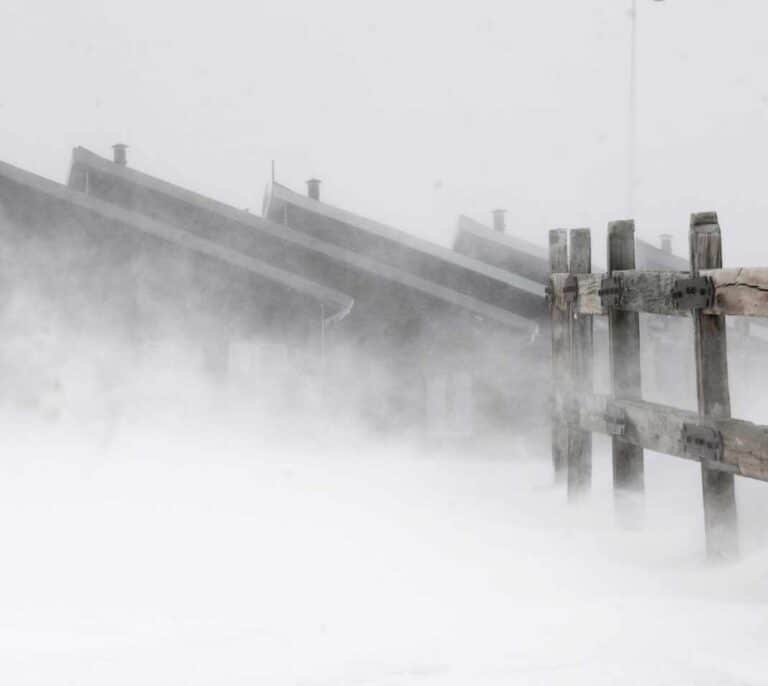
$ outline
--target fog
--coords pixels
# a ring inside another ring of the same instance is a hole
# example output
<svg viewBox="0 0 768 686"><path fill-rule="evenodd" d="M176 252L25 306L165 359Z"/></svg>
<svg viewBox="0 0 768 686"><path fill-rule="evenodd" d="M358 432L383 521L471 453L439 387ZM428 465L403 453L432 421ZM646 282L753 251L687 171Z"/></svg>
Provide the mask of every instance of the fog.
<svg viewBox="0 0 768 686"><path fill-rule="evenodd" d="M592 493L579 504L567 503L563 487L553 483L547 432L524 429L473 439L444 440L383 430L367 421L355 398L347 403L311 378L298 379L291 365L258 364L225 379L203 370L196 347L172 335L137 348L93 324L76 332L28 285L15 290L3 321L3 359L22 356L26 374L5 383L2 412L4 456L0 468L0 544L5 554L0 574L0 674L7 683L135 684L508 684L759 684L764 682L768 559L765 484L738 480L742 556L734 562L706 563L704 555L699 466L647 452L644 526L628 531L615 520L608 439L596 438ZM24 390L49 379L35 402L24 402ZM26 315L45 315L45 328ZM365 366L347 355L347 365Z"/></svg>
<svg viewBox="0 0 768 686"><path fill-rule="evenodd" d="M60 187L43 201L0 169L0 629L0 682L19 685L186 684L298 686L549 684L758 685L768 672L768 485L737 476L740 555L728 560L706 560L700 464L646 451L644 494L631 527L616 509L609 438L594 435L592 491L574 503L553 474L547 397L550 389L549 329L543 321L508 327L509 295L491 304L471 289L452 300L438 273L425 293L406 266L373 256L397 275L386 277L346 256L336 274L288 248L258 247L268 232L237 219L163 215L157 206L92 188ZM492 208L508 208L508 233L545 247L550 228L591 226L595 264L603 265L606 224L626 216L630 1L451 2L221 2L215 3L6 0L0 8L1 161L65 184L75 145L104 154L118 141L128 143L130 168L258 215L273 163L277 181L299 191L310 176L322 179L322 200L450 248L459 213L489 225ZM674 252L686 255L690 212L718 210L727 266L768 264L768 242L763 237L767 49L763 3L704 0L638 1L638 158L633 213L639 237L656 244L659 233L672 233ZM655 335L643 318L644 398L689 409L696 406L691 332ZM764 346L729 330L733 415L768 424L762 384ZM152 233L166 224L311 283L290 288L253 270ZM607 332L597 328L596 389L608 392ZM334 297L350 296L350 310L325 311Z"/></svg>
<svg viewBox="0 0 768 686"><path fill-rule="evenodd" d="M596 684L760 684L765 674L766 545L764 484L739 482L743 559L729 566L703 564L698 467L694 464L648 455L646 529L627 533L614 527L607 447L598 441L593 494L581 507L567 506L563 491L552 486L551 465L531 455L532 445L516 440L496 450L427 450L412 443L377 439L321 415L274 415L230 395L203 390L198 379L168 373L135 396L132 410L123 410L107 441L90 408L84 423L73 400L59 422L42 424L4 412L5 457L2 464L2 633L0 671L7 683L44 683L325 684Z"/></svg>
<svg viewBox="0 0 768 686"><path fill-rule="evenodd" d="M77 143L101 151L122 138L131 145L132 162L141 169L241 207L257 208L274 158L279 180L298 188L310 175L322 177L328 200L447 245L460 212L486 220L494 207L507 207L516 232L543 246L545 231L556 226L589 226L601 233L610 220L624 217L629 54L628 0L438 3L285 0L280 3L223 1L214 5L137 0L128 8L117 2L77 0L63 4L42 0L6 0L0 9L0 55L5 65L0 140L7 160L53 178L63 178L70 149ZM765 156L766 91L763 77L768 59L763 33L764 3L754 0L725 3L714 0L638 1L638 183L635 212L640 237L655 242L659 232L672 232L676 251L684 254L690 212L718 209L725 228L725 256L734 264L764 264L768 255L753 239L761 234L765 205L761 182Z"/></svg>

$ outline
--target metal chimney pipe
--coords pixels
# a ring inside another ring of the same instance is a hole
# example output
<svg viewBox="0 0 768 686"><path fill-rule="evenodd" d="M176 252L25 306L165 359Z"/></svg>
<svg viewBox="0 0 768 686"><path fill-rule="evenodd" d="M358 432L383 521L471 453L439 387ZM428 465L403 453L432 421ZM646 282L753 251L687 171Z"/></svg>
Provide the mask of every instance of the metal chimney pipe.
<svg viewBox="0 0 768 686"><path fill-rule="evenodd" d="M314 200L320 200L320 188L321 180L313 178L306 181L307 185L308 193L308 197Z"/></svg>
<svg viewBox="0 0 768 686"><path fill-rule="evenodd" d="M127 166L127 151L128 145L121 143L119 143L112 146L113 150L113 161L117 164L123 166Z"/></svg>
<svg viewBox="0 0 768 686"><path fill-rule="evenodd" d="M500 209L496 209L492 211L493 217L493 226L494 230L503 233L506 229L506 210Z"/></svg>
<svg viewBox="0 0 768 686"><path fill-rule="evenodd" d="M668 254L672 254L672 236L669 234L661 234L659 238L660 238L660 247L662 251Z"/></svg>

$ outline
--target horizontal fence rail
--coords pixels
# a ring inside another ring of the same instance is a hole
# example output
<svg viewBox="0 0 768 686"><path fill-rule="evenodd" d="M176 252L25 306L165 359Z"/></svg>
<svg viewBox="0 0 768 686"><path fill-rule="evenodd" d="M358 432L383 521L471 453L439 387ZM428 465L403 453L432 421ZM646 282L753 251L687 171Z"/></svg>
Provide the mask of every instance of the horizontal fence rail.
<svg viewBox="0 0 768 686"><path fill-rule="evenodd" d="M674 316L689 316L692 309L700 309L703 314L757 317L768 317L768 268L701 269L698 278L694 279L687 272L623 270L600 274L581 274L555 273L551 275L551 284L547 291L553 305L564 312L571 306L577 315L607 315L610 309Z"/></svg>
<svg viewBox="0 0 768 686"><path fill-rule="evenodd" d="M569 419L570 423L586 431L621 437L630 444L653 451L705 463L710 468L768 482L768 427L730 418L719 419L703 417L695 412L641 400L620 400L607 395L593 394L581 395L571 400L570 408L566 398L560 408L560 412Z"/></svg>
<svg viewBox="0 0 768 686"><path fill-rule="evenodd" d="M643 449L701 462L707 552L712 557L732 556L737 550L737 519L733 476L741 476L768 482L768 427L730 418L725 316L768 317L768 268L722 268L721 233L716 213L692 214L690 229L691 271L648 271L635 269L633 221L611 222L608 232L609 272L592 275L589 261L572 260L568 268L566 231L551 231L550 246L559 253L551 260L552 272L546 290L553 327L553 406L553 453L556 469L576 470L577 478L567 477L570 498L572 482L581 493L589 487L591 448L580 435L594 431L611 436L614 479L617 507L630 496L644 493ZM640 337L637 317L642 313L691 318L695 330L693 356L696 362L698 413L642 400L640 370ZM584 360L585 350L592 356L591 329L594 316L608 318L612 395L592 393L592 362ZM588 229L570 230L571 249L582 255L591 254Z"/></svg>

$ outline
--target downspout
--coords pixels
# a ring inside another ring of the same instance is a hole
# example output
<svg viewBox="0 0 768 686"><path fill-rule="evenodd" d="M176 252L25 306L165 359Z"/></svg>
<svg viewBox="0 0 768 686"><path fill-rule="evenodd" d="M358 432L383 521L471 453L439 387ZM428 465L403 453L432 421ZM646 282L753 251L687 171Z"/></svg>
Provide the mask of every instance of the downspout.
<svg viewBox="0 0 768 686"><path fill-rule="evenodd" d="M336 324L344 319L352 311L354 304L354 299L351 299L348 305L329 317L325 316L325 303L320 303L320 348L321 364L324 364L326 351L326 333L329 327Z"/></svg>

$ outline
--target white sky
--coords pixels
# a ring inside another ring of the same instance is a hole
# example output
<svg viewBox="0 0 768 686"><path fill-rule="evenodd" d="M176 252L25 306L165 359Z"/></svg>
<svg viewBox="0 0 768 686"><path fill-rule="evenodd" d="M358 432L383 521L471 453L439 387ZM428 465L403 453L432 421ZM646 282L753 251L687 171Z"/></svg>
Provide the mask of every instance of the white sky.
<svg viewBox="0 0 768 686"><path fill-rule="evenodd" d="M486 221L493 206L509 208L512 230L543 245L549 227L586 225L595 229L596 260L603 263L605 223L624 216L629 25L628 0L475 0L471 2L298 0L193 2L6 0L0 6L0 158L57 180L64 180L72 146L83 145L107 156L118 138L130 144L131 166L258 212L272 158L277 160L278 180L300 189L308 176L321 176L326 200L447 244L451 241L458 212ZM664 229L674 233L676 251L684 254L689 212L713 209L720 211L727 264L768 264L768 242L763 236L768 200L764 188L768 114L768 10L761 0L639 0L639 178L636 213L639 236L652 240Z"/></svg>

